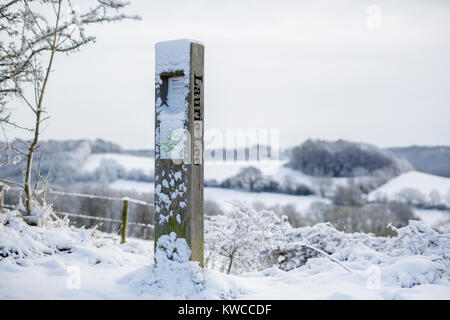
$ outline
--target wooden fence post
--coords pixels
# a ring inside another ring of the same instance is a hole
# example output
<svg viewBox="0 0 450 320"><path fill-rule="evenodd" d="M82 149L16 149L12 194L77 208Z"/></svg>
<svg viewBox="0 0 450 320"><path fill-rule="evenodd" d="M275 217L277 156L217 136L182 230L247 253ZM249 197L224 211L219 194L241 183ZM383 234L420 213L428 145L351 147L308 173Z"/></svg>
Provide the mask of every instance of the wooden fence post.
<svg viewBox="0 0 450 320"><path fill-rule="evenodd" d="M123 199L122 218L121 239L121 243L125 243L126 241L127 226L128 218L128 202L129 202L127 198L125 198Z"/></svg>

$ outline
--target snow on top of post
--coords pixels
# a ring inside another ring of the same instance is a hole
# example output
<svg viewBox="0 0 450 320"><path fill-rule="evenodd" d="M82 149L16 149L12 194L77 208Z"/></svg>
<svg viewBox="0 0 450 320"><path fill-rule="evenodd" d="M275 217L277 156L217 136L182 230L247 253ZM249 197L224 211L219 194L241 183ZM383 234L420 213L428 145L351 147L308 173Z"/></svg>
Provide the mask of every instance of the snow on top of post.
<svg viewBox="0 0 450 320"><path fill-rule="evenodd" d="M184 71L185 75L189 70L190 62L190 51L191 43L202 44L198 41L189 39L178 39L180 40L175 40L159 42L155 44L156 59L156 74L160 74L166 72Z"/></svg>

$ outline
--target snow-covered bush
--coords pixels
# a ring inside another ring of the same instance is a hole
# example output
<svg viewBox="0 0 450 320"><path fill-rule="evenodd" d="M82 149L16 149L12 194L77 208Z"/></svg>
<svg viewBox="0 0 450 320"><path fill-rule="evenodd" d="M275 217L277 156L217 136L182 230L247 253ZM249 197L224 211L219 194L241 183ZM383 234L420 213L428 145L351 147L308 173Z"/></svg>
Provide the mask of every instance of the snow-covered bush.
<svg viewBox="0 0 450 320"><path fill-rule="evenodd" d="M223 272L232 273L239 273L247 271L252 271L261 269L267 257L263 253L284 245L285 241L285 234L290 227L285 217L280 217L271 211L259 211L247 206L242 205L233 207L232 212L227 215L221 215L209 217L205 222L205 238L206 266L212 269L217 269Z"/></svg>
<svg viewBox="0 0 450 320"><path fill-rule="evenodd" d="M435 255L446 259L449 267L450 265L450 240L450 233L441 233L429 227L421 221L410 221L407 226L400 228L390 225L391 228L396 231L398 235L393 240L391 248L393 250L399 249L402 251L396 254L422 255L426 255L430 256Z"/></svg>
<svg viewBox="0 0 450 320"><path fill-rule="evenodd" d="M351 270L365 270L376 266L379 272L380 280L383 285L393 285L403 287L411 287L417 285L435 283L448 280L450 273L450 233L440 233L426 226L422 221L410 221L406 227L399 228L391 227L398 234L394 237L378 237L364 233L345 233L337 230L330 224L318 224L311 227L292 229L288 236L288 240L285 247L271 251L273 264L286 271L298 268L305 270L314 270L317 274L322 269L327 258L322 256L326 254L347 266ZM324 254L320 253L312 248L322 250Z"/></svg>
<svg viewBox="0 0 450 320"><path fill-rule="evenodd" d="M287 271L296 268L305 264L309 259L319 257L323 254L309 247L311 247L321 250L327 254L332 255L353 244L364 244L376 250L383 250L390 238L376 237L363 233L345 233L336 229L329 223L320 223L313 226L292 229L288 235L288 239L284 246L271 252L272 258L272 262L277 265L281 269ZM340 260L345 260L342 255L339 257L334 256Z"/></svg>

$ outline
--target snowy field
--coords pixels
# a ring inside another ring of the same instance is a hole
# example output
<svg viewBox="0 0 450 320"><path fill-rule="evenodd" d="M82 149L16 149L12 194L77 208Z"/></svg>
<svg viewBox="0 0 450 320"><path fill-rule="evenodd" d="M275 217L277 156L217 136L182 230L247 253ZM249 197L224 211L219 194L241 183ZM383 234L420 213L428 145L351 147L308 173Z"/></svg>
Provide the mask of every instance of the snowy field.
<svg viewBox="0 0 450 320"><path fill-rule="evenodd" d="M379 240L369 238L349 244L331 255L350 270L348 271L326 257L310 258L304 266L288 271L283 271L276 267L240 275L229 275L200 268L193 262L166 261L157 268L153 263L153 242L134 239L129 239L126 244L119 244L118 237L92 230L84 230L66 226L60 222L41 228L29 226L11 212L0 215L0 299L228 299L450 299L448 260L444 255L449 249L449 234L437 238L435 234L417 225L405 231L411 239L399 238L387 244L397 243L395 250L387 251L383 249L377 251L370 244ZM346 235L318 226L301 232L334 232L334 237L342 237ZM425 248L420 255L411 251L411 240L417 248ZM429 244L430 239L440 245L433 248Z"/></svg>
<svg viewBox="0 0 450 320"><path fill-rule="evenodd" d="M408 197L412 198L416 197L418 201L422 200L441 203L447 203L450 207L450 178L442 177L415 171L410 171L397 176L380 187L369 193L368 200L386 199L391 200ZM405 189L409 191L405 193ZM411 191L412 189L418 192Z"/></svg>

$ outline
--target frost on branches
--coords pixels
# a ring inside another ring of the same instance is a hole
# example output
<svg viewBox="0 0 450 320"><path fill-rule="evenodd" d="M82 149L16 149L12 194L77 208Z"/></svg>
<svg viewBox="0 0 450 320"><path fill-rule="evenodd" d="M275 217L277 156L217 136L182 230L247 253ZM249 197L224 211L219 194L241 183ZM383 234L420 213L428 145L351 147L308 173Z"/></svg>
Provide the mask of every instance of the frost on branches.
<svg viewBox="0 0 450 320"><path fill-rule="evenodd" d="M53 215L52 211L47 211L48 214L44 224L40 227L31 225L25 221L23 215L17 210L4 212L0 214L0 261L4 266L8 264L26 266L32 266L40 263L41 259L54 257L54 261L61 255L74 255L76 261L93 265L104 263L115 266L123 265L125 259L121 255L124 250L131 251L136 251L136 249L127 244L119 245L119 237L101 232L94 228L88 229L69 226L69 221L67 218L61 219ZM147 253L143 248L139 248L139 251Z"/></svg>
<svg viewBox="0 0 450 320"><path fill-rule="evenodd" d="M331 224L318 224L314 226L294 229L290 233L285 247L272 251L272 260L275 265L277 261L279 268L286 271L296 268L315 275L319 272L326 260L321 254L305 246L310 245L321 250L343 264L353 272L357 272L371 270L375 267L379 276L380 286L399 286L403 288L408 288L423 284L435 284L443 282L447 283L450 275L449 269L450 265L450 233L440 233L430 228L420 221L409 221L408 225L402 228L392 228L399 234L394 237L376 237L370 234L360 233L346 233L336 230Z"/></svg>
<svg viewBox="0 0 450 320"><path fill-rule="evenodd" d="M261 270L265 264L267 258L265 254L268 250L275 250L278 248L283 247L286 240L286 234L290 227L285 217L281 218L271 211L259 211L247 206L235 206L233 210L230 214L226 215L213 216L206 220L205 232L205 245L206 257L205 265L209 268L235 274L247 271Z"/></svg>
<svg viewBox="0 0 450 320"><path fill-rule="evenodd" d="M314 275L336 269L351 276L367 276L369 271L375 272L381 286L409 288L419 285L432 284L448 284L450 263L450 233L441 233L428 227L420 221L409 221L408 225L402 228L390 227L398 234L394 237L380 237L364 233L345 233L337 230L328 222L300 228L292 229L286 221L269 211L257 211L251 208L239 205L228 215L210 217L206 222L206 264L208 268L235 274L266 269L274 267L278 270L299 272L306 275Z"/></svg>

